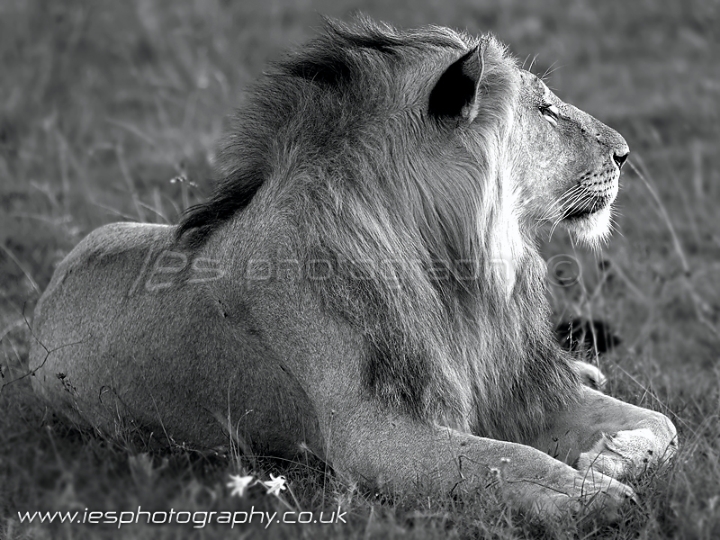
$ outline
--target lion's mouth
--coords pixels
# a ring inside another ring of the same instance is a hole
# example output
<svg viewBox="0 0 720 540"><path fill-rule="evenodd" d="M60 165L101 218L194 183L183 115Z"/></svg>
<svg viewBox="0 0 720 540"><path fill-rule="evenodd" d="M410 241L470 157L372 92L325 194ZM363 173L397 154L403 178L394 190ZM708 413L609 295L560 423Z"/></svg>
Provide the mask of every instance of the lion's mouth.
<svg viewBox="0 0 720 540"><path fill-rule="evenodd" d="M586 197L571 208L567 209L562 219L566 221L573 221L585 218L609 206L615 197L603 196L599 196L588 194Z"/></svg>
<svg viewBox="0 0 720 540"><path fill-rule="evenodd" d="M607 166L598 172L588 172L581 177L579 183L569 193L575 193L575 197L569 197L571 204L567 205L562 219L568 221L574 221L588 217L610 206L615 199L618 192L619 168Z"/></svg>

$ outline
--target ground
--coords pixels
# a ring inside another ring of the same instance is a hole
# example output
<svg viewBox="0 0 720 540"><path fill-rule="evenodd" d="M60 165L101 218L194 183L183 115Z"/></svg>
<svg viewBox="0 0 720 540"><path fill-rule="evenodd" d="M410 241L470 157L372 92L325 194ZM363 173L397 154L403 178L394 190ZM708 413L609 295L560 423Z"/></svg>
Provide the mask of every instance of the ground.
<svg viewBox="0 0 720 540"><path fill-rule="evenodd" d="M231 532L236 537L439 538L565 536L629 538L719 538L720 534L720 228L717 211L720 201L720 40L720 3L716 0L560 1L476 1L450 5L440 0L282 2L278 0L220 1L2 0L0 10L0 422L0 538L226 538L229 526L91 525L21 524L17 511L174 509L186 511L323 511L347 510L346 525L237 525ZM436 23L481 32L492 31L539 76L551 71L547 80L560 96L623 133L632 150L618 201L615 234L601 251L588 254L559 232L542 245L550 263L551 295L557 322L579 317L606 322L622 341L612 352L592 358L607 374L609 394L667 413L679 428L681 449L672 468L637 482L638 505L629 507L617 526L597 527L589 519L543 530L486 497L479 500L381 499L343 483L311 460L289 465L228 452L201 455L177 447L168 453L151 452L138 441L107 441L62 425L35 400L25 376L29 335L26 322L55 265L86 233L101 224L119 220L176 222L182 210L209 193L215 144L223 132L223 120L267 62L310 36L320 23L319 13L346 18L357 10L402 26ZM272 474L285 474L290 488L276 497L257 484L240 499L227 486L230 474L253 475L267 482ZM578 266L564 265L558 256L580 261Z"/></svg>

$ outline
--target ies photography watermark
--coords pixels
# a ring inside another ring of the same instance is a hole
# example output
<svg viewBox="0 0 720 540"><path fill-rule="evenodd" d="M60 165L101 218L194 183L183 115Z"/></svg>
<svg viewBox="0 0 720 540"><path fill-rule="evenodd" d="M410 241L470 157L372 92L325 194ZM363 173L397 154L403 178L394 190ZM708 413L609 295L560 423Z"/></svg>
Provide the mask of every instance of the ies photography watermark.
<svg viewBox="0 0 720 540"><path fill-rule="evenodd" d="M461 284L479 280L497 279L504 283L514 284L517 263L511 260L499 259L480 261L460 259L436 259L425 261L415 259L345 260L341 261L327 258L285 259L249 259L236 267L224 260L196 256L179 251L168 250L154 251L150 250L130 290L130 296L140 291L153 292L163 291L180 284L187 285L208 283L226 278L253 282L306 280L310 282L327 281L338 279L349 281L380 281L398 288L402 283L423 278L435 283L454 281ZM582 272L580 262L573 256L562 254L546 260L547 278L552 284L567 287L579 282Z"/></svg>
<svg viewBox="0 0 720 540"><path fill-rule="evenodd" d="M270 473L270 480L263 480L251 474L230 475L227 484L230 498L243 498L253 489L264 490L265 495L276 498L281 508L274 510L260 509L252 505L249 509L235 510L178 510L174 508L159 510L149 510L140 506L132 510L119 511L93 510L89 508L72 511L30 511L18 512L18 519L20 524L60 524L84 526L102 525L120 528L135 525L186 525L198 530L211 525L225 526L233 529L240 526L261 526L266 529L274 525L327 525L346 524L346 513L339 505L336 509L319 511L302 511L299 506L293 507L283 497L284 492L290 493L293 501L297 502L284 476L276 476Z"/></svg>

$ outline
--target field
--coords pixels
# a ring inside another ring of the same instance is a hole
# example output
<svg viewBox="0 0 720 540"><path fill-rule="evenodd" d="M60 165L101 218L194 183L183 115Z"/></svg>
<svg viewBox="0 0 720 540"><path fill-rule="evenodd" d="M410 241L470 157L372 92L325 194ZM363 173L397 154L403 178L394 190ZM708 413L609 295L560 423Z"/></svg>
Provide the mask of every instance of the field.
<svg viewBox="0 0 720 540"><path fill-rule="evenodd" d="M0 540L102 538L515 538L539 536L597 538L720 538L720 152L720 2L715 0L562 1L479 0L452 4L438 0L354 0L324 1L109 0L0 0L0 395ZM270 60L311 36L320 23L319 13L348 19L357 10L404 27L433 23L480 32L492 31L539 75L549 71L549 85L561 96L624 134L632 151L617 204L616 233L599 253L585 252L559 230L542 247L548 258L565 253L580 261L580 281L555 279L550 291L557 321L577 317L608 322L622 343L609 353L593 358L609 378L608 392L624 400L665 412L679 428L681 449L672 467L635 484L639 499L614 526L567 522L542 530L501 505L483 501L382 499L344 484L315 462L285 464L228 451L202 454L178 448L154 453L137 441L108 441L73 429L54 419L33 396L26 374L32 309L58 262L85 234L102 224L123 219L175 223L183 210L210 192L215 144L224 132L224 119ZM347 525L222 526L100 525L20 524L18 511L133 511L139 506L151 510L231 511L346 511ZM271 473L287 476L289 489L276 498L257 485L243 498L230 496L228 474L250 474L269 481Z"/></svg>

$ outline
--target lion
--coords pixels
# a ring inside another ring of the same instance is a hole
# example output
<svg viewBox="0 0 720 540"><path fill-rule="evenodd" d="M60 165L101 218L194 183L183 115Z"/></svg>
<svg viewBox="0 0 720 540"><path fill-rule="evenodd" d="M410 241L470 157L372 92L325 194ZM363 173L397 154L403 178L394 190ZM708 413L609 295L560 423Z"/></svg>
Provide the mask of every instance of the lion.
<svg viewBox="0 0 720 540"><path fill-rule="evenodd" d="M266 73L239 112L221 153L220 180L210 200L189 209L177 226L130 223L109 224L92 232L62 261L36 307L31 362L34 388L54 410L109 437L136 429L169 443L209 449L238 439L253 453L293 458L305 448L327 462L342 479L394 493L455 493L462 490L497 489L514 508L543 519L588 507L608 518L635 493L624 481L667 461L676 451L676 428L664 414L625 403L582 384L580 376L593 378L553 340L545 291L545 267L534 240L545 225L564 224L579 239L595 245L608 234L620 171L630 151L623 137L594 118L557 98L539 78L521 68L500 41L436 27L404 31L363 18L349 24L330 20L312 42L278 62Z"/></svg>

